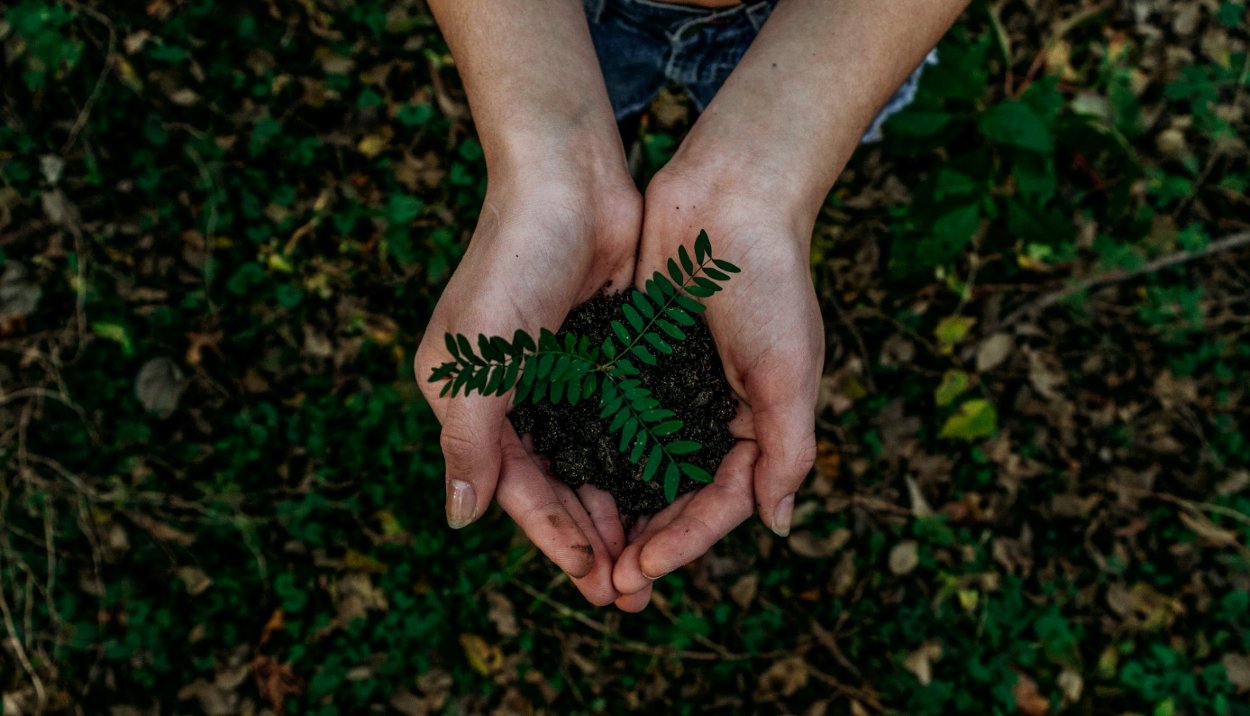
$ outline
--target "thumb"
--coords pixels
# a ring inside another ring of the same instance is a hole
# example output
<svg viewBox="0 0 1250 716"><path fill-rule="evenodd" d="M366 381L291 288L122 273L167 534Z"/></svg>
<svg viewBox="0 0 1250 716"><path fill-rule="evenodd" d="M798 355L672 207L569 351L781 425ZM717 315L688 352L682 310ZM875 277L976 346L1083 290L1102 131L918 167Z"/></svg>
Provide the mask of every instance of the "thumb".
<svg viewBox="0 0 1250 716"><path fill-rule="evenodd" d="M786 400L773 400L754 409L756 439L760 453L755 466L754 481L757 508L762 521L781 537L789 535L793 513L795 494L815 462L816 452L814 410L805 396L788 396Z"/></svg>
<svg viewBox="0 0 1250 716"><path fill-rule="evenodd" d="M448 402L443 416L440 443L446 466L446 513L449 526L457 530L470 524L485 512L494 494L499 478L501 464L500 441L508 403L497 397L461 396Z"/></svg>

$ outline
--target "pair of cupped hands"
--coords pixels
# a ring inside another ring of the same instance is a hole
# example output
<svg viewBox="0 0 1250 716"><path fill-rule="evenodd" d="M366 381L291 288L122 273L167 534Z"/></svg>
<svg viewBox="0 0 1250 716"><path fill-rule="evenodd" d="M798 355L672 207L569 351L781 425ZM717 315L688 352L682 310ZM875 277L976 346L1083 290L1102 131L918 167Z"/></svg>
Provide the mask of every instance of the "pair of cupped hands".
<svg viewBox="0 0 1250 716"><path fill-rule="evenodd" d="M488 190L473 238L433 313L415 358L415 376L442 425L441 445L446 464L447 522L461 529L484 515L493 497L541 551L564 572L591 603L634 612L647 607L655 580L699 557L754 512L779 536L789 534L796 492L815 460L814 412L824 352L823 326L811 278L809 252L815 210L785 199L790 191L784 176L772 181L751 174L750 168L700 167L681 161L680 153L651 180L643 198L635 187L622 160L598 168L577 157L553 157L489 167ZM428 382L432 369L450 358L442 340L445 332L510 336L518 327L536 335L540 328L557 329L571 308L599 293L641 286L683 244L689 248L700 229L708 232L716 255L741 266L742 273L706 302L706 318L740 408L730 427L737 441L708 485L684 495L658 513L638 519L628 532L610 494L588 484L574 490L548 473L527 439L517 434L507 419L510 397L438 397L442 385Z"/></svg>

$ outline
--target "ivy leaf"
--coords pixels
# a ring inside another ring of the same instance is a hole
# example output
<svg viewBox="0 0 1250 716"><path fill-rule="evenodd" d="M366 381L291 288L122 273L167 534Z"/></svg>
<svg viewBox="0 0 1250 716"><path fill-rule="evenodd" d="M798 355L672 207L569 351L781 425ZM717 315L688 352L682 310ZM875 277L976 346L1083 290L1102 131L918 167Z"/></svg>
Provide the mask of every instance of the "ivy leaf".
<svg viewBox="0 0 1250 716"><path fill-rule="evenodd" d="M992 141L1042 153L1053 153L1055 148L1051 128L1043 117L1030 105L1020 100L1007 100L985 110L977 119L982 135Z"/></svg>

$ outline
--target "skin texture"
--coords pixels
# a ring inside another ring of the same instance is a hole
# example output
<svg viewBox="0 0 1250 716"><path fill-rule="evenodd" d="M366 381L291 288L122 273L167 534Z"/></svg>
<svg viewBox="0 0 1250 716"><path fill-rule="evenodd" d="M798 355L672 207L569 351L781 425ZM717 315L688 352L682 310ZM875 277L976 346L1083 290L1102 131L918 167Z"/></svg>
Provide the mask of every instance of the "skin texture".
<svg viewBox="0 0 1250 716"><path fill-rule="evenodd" d="M823 200L876 112L956 18L965 0L782 0L734 72L641 200L632 188L580 0L431 0L430 4L459 65L486 156L489 185L480 223L464 258L436 308L416 357L416 373L443 426L450 524L459 528L483 515L492 496L546 555L570 576L590 602L636 612L648 605L654 580L699 557L754 512L782 537L789 533L795 493L815 460L814 409L823 362L823 326L809 268L810 236ZM569 310L610 280L614 286L643 281L701 229L707 229L719 255L741 266L744 272L711 300L705 314L741 408L731 427L739 441L709 485L638 523L627 536L609 495L590 487L574 491L544 474L542 464L506 421L507 401L499 398L438 399L438 387L422 379L448 357L442 344L443 332L502 334L558 327Z"/></svg>

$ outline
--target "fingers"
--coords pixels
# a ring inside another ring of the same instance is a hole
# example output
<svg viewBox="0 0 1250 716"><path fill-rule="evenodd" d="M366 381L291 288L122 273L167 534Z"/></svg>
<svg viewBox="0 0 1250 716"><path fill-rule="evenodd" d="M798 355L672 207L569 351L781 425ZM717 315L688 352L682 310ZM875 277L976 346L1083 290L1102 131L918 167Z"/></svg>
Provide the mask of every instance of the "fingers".
<svg viewBox="0 0 1250 716"><path fill-rule="evenodd" d="M796 396L785 395L779 400L775 398L765 401L753 401L755 433L760 453L755 465L755 499L760 518L774 532L783 537L790 535L790 524L794 516L794 495L816 461L816 420L812 404L814 399L804 395Z"/></svg>
<svg viewBox="0 0 1250 716"><path fill-rule="evenodd" d="M577 495L597 533L602 540L612 560L618 558L626 543L623 525L615 502L610 493L591 485L587 484L577 488Z"/></svg>
<svg viewBox="0 0 1250 716"><path fill-rule="evenodd" d="M649 604L653 588L651 584L647 584L644 589L633 594L619 596L615 602L615 606L622 611L630 613L637 613L643 611Z"/></svg>
<svg viewBox="0 0 1250 716"><path fill-rule="evenodd" d="M561 569L570 575L574 584L593 605L604 606L613 602L619 595L612 585L611 577L613 562L608 550L583 506L569 487L546 476L524 448L514 431L506 430L502 444L502 473L495 499L536 546Z"/></svg>
<svg viewBox="0 0 1250 716"><path fill-rule="evenodd" d="M613 572L613 584L622 594L631 595L646 589L652 581L692 561L705 553L717 542L750 516L753 510L752 469L757 457L757 449L751 441L740 441L729 451L718 469L713 483L683 497L653 518L645 533L622 553Z"/></svg>
<svg viewBox="0 0 1250 716"><path fill-rule="evenodd" d="M501 463L500 448L507 404L497 398L477 396L463 396L447 403L444 410L440 442L446 466L446 512L448 524L454 529L459 529L473 522L486 511L498 483Z"/></svg>

